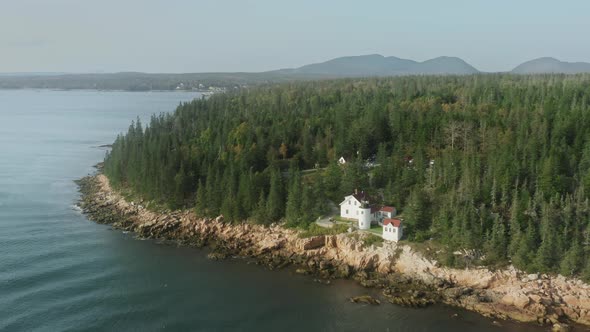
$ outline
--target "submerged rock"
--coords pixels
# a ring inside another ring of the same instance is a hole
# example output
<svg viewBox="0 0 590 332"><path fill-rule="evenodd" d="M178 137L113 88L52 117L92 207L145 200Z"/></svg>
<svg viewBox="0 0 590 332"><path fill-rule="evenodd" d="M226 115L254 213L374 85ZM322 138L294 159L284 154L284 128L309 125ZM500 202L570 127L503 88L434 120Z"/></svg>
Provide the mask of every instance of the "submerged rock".
<svg viewBox="0 0 590 332"><path fill-rule="evenodd" d="M560 323L557 323L553 324L551 331L556 332L567 332L571 330L570 326L566 325L568 324Z"/></svg>
<svg viewBox="0 0 590 332"><path fill-rule="evenodd" d="M355 303L361 303L375 305L379 305L381 302L377 299L374 298L369 295L361 295L363 296L358 296L349 298L350 302Z"/></svg>
<svg viewBox="0 0 590 332"><path fill-rule="evenodd" d="M214 260L223 260L227 258L229 256L225 253L219 252L212 252L207 255L208 260L209 259Z"/></svg>

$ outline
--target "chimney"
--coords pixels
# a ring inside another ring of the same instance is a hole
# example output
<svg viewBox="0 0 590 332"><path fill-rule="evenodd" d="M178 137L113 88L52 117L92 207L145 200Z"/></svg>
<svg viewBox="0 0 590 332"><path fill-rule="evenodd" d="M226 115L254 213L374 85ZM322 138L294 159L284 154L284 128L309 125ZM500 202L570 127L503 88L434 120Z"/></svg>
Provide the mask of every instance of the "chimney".
<svg viewBox="0 0 590 332"><path fill-rule="evenodd" d="M355 188L355 195L358 194L358 189Z"/></svg>

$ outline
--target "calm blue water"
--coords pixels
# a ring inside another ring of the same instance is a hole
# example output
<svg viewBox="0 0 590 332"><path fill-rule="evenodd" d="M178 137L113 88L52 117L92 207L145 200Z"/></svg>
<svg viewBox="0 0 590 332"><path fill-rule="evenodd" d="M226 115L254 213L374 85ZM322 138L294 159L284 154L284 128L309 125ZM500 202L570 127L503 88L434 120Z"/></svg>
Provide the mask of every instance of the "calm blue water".
<svg viewBox="0 0 590 332"><path fill-rule="evenodd" d="M99 145L108 144L138 116L147 120L150 114L173 110L177 103L197 97L193 93L159 92L138 93L82 91L0 91L0 331L152 331L156 330L183 331L241 330L246 331L478 331L539 330L534 327L503 322L501 328L479 315L442 306L419 310L402 308L393 305L365 306L348 303L347 297L372 293L349 281L339 281L330 287L317 284L309 278L286 271L269 271L242 261L214 262L207 260L205 251L164 245L151 241L134 240L133 236L90 222L73 207L78 195L74 180L93 171L92 166L101 160L105 152ZM460 318L450 318L457 312Z"/></svg>

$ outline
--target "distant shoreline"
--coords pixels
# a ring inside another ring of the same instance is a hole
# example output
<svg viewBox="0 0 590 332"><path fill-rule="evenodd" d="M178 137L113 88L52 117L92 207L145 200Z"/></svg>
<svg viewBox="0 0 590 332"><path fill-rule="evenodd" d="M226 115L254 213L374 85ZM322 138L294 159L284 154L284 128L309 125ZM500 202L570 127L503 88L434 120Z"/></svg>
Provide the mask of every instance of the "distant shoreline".
<svg viewBox="0 0 590 332"><path fill-rule="evenodd" d="M100 92L133 92L131 93L140 92L163 92L161 93L174 92L196 93L205 94L212 94L217 93L211 91L205 90L201 91L197 90L133 90L111 89L98 89L76 88L69 89L47 88L32 88L28 87L20 88L4 88L0 87L0 91L53 91L60 92L77 91Z"/></svg>

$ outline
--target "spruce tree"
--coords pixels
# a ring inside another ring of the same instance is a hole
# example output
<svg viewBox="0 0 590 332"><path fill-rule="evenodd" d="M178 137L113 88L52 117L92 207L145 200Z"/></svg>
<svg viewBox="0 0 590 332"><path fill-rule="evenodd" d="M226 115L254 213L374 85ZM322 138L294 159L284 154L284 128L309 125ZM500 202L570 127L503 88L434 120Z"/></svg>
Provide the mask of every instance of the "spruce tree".
<svg viewBox="0 0 590 332"><path fill-rule="evenodd" d="M301 182L298 170L293 175L291 181L291 185L289 189L287 198L285 215L288 223L292 225L297 225L301 219L301 198L302 200Z"/></svg>
<svg viewBox="0 0 590 332"><path fill-rule="evenodd" d="M207 215L206 213L207 209L207 203L205 187L202 182L203 181L199 180L197 188L195 207L195 212L197 216L199 216L203 217Z"/></svg>
<svg viewBox="0 0 590 332"><path fill-rule="evenodd" d="M584 259L584 252L577 238L572 245L566 253L560 265L560 274L567 276L573 276L579 273L583 267Z"/></svg>
<svg viewBox="0 0 590 332"><path fill-rule="evenodd" d="M259 197L257 205L253 215L254 221L259 224L268 224L270 220L268 217L267 210L267 205L265 195L263 191L261 191Z"/></svg>
<svg viewBox="0 0 590 332"><path fill-rule="evenodd" d="M270 184L269 193L267 201L267 216L270 220L274 221L278 221L284 214L284 205L283 188L283 184L281 179L280 170L272 168L270 178Z"/></svg>
<svg viewBox="0 0 590 332"><path fill-rule="evenodd" d="M309 185L305 185L303 189L301 205L301 221L304 226L306 226L313 222L314 222L314 216L313 211L314 213L315 198L313 194L313 189Z"/></svg>

